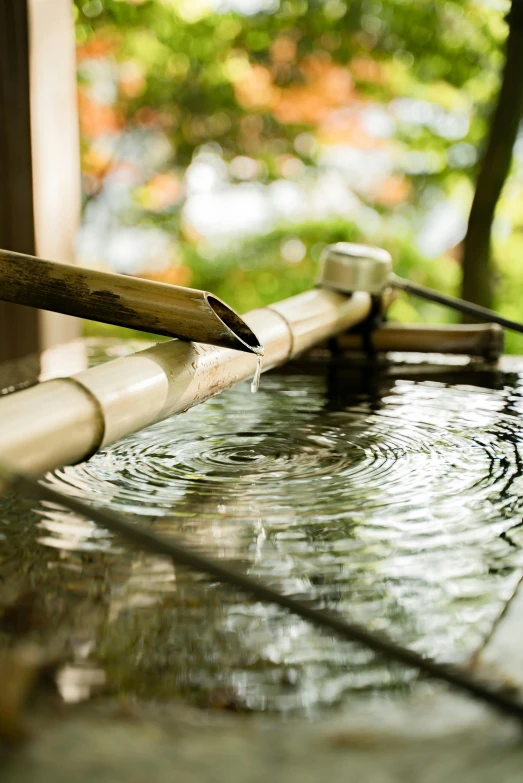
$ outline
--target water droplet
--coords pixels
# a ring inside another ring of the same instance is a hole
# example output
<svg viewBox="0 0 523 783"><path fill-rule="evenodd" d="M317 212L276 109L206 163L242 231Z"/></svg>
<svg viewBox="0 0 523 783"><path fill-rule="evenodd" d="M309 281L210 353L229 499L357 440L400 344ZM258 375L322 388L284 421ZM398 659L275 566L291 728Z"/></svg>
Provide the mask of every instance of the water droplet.
<svg viewBox="0 0 523 783"><path fill-rule="evenodd" d="M261 375L261 358L262 354L258 352L257 357L257 364L255 372L253 379L251 383L251 392L256 393L259 388L260 379Z"/></svg>

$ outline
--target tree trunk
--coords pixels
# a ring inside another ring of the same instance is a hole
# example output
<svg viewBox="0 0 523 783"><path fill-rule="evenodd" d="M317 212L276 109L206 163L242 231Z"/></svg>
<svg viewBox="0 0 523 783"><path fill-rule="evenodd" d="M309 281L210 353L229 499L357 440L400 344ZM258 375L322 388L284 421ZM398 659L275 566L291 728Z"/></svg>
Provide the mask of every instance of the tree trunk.
<svg viewBox="0 0 523 783"><path fill-rule="evenodd" d="M490 130L487 146L478 177L464 244L462 294L464 299L488 307L492 307L492 273L490 261L491 251L491 231L497 204L510 169L513 150L523 112L523 0L513 0L512 8L508 18L509 28L506 50L506 58L501 87Z"/></svg>

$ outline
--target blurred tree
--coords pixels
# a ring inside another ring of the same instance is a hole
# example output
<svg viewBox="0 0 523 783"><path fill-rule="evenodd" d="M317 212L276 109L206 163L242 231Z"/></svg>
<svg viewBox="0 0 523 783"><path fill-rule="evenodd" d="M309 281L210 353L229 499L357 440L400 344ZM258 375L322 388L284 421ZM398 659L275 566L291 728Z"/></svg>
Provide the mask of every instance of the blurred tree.
<svg viewBox="0 0 523 783"><path fill-rule="evenodd" d="M488 141L478 177L464 244L462 297L473 302L490 307L492 303L491 234L496 207L510 169L514 145L517 137L523 111L523 0L513 0L511 10L508 16L509 30L506 47L506 56L501 88L492 120Z"/></svg>
<svg viewBox="0 0 523 783"><path fill-rule="evenodd" d="M486 112L497 84L496 75L504 33L499 14L472 0L451 0L439 4L430 0L352 0L284 0L280 3L266 3L268 10L248 16L233 12L212 13L207 3L185 0L76 0L80 57L96 56L110 51L121 66L119 82L118 122L167 128L175 144L177 164L188 165L196 148L208 141L219 142L227 155L250 154L266 159L269 177L278 175L273 159L288 151L310 162L311 150L293 144L300 131L314 129L327 132L323 122L330 112L363 98L391 99L400 96L431 99L447 108L473 108L473 122L466 137L476 144L484 134ZM444 153L455 141L452 133L441 132L431 121L403 129L407 140L420 150L436 146ZM451 170L443 153L440 178Z"/></svg>
<svg viewBox="0 0 523 783"><path fill-rule="evenodd" d="M325 242L332 233L329 221L314 222L314 241L305 224L282 227L262 240L250 239L228 253L204 246L201 235L182 218L186 195L185 171L202 149L216 149L232 182L269 183L273 180L318 176L325 164L318 151L330 150L335 158L340 144L377 158L385 149L393 162L388 176L377 189L356 191L359 201L381 216L394 216L405 229L400 243L402 272L455 293L459 283L459 250L433 264L413 249L407 253L419 219L435 202L459 194L456 200L466 207L472 194L478 150L487 134L490 114L499 89L507 29L502 7L476 0L253 0L250 15L233 10L248 5L230 0L75 0L80 74L80 105L83 122L83 164L86 199L96 200L115 171L132 165L119 159L115 146L97 144L101 137L141 133L148 139L156 132L170 139L171 150L160 164L150 164L146 179L118 215L129 225L151 226L183 239L177 250L180 265L167 278L175 282L216 288L241 310L285 295L314 277L305 260L287 262L282 249L298 238L308 249ZM466 295L479 300L473 285L485 286L484 265L476 264L477 250L470 250L470 231L466 267ZM373 138L361 116L363 109L382 106L393 129ZM364 240L398 245L398 237L372 234L347 223L342 239L355 235ZM96 89L96 73L111 73L114 95ZM419 318L419 313L404 300L397 305L402 318ZM442 311L421 303L424 317L442 319ZM477 203L470 221L477 220ZM236 257L234 269L227 259Z"/></svg>

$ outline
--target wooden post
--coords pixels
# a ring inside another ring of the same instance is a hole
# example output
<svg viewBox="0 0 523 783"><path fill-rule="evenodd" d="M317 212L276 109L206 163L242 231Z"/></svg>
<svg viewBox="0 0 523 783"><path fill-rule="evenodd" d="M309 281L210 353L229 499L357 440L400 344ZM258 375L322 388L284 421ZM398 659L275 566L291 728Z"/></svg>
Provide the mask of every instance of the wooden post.
<svg viewBox="0 0 523 783"><path fill-rule="evenodd" d="M24 253L43 255L61 262L73 262L73 241L80 209L80 172L75 77L73 10L71 0L0 0L0 248ZM75 320L65 316L0 302L0 361L17 358L71 339L78 334Z"/></svg>

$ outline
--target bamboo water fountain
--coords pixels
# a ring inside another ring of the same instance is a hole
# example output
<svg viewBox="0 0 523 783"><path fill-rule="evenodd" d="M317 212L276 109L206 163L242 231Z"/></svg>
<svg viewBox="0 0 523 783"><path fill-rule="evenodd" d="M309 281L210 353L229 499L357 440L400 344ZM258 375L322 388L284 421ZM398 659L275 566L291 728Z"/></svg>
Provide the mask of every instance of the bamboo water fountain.
<svg viewBox="0 0 523 783"><path fill-rule="evenodd" d="M10 467L36 474L85 459L123 437L200 403L253 374L263 348L263 371L281 365L304 352L339 335L338 347L360 348L361 336L345 332L384 312L391 297L387 277L376 275L382 261L387 268L388 257L380 251L358 249L350 249L351 273L355 271L354 259L358 262L357 281L347 285L347 292L340 292L329 277L328 254L324 257L323 286L247 315L243 319L211 307L221 324L218 338L214 329L198 334L198 318L192 320L190 328L169 325L168 333L184 338L150 348L66 378L53 380L0 399L1 457ZM464 675L442 667L364 630L282 594L195 554L123 520L56 493L28 478L13 479L6 473L5 483L54 503L60 503L135 541L143 548L168 556L237 586L266 601L272 601L346 638L355 639L458 686L515 716L521 716L521 705ZM492 327L455 327L445 330L410 329L386 325L372 329L372 347L377 350L427 350L464 351L491 357L500 352L500 330ZM69 294L41 299L39 291L31 293L33 304L43 306L50 301L57 308L94 317L104 299L99 279L92 288L82 289L88 298L78 304L68 298L72 290L74 301L79 288L68 289ZM12 302L27 297L28 285L17 290L12 271L17 258L9 257ZM140 309L140 282L131 290L122 283L121 296L132 296L133 318ZM150 318L133 321L136 327L161 330L152 321L153 308L149 306ZM162 310L169 311L168 293L162 290ZM49 274L42 269L39 278L49 288ZM189 295L209 303L209 298L194 292ZM205 344L188 342L188 337L205 340ZM96 295L98 302L90 300L89 290ZM176 294L183 300L186 295L183 290Z"/></svg>
<svg viewBox="0 0 523 783"><path fill-rule="evenodd" d="M37 473L89 458L95 452L129 434L175 414L180 413L254 374L259 361L264 371L283 364L328 339L344 334L377 312L384 313L393 293L386 286L391 262L386 251L349 245L351 268L345 271L336 253L324 263L322 286L240 317L216 297L203 292L70 267L0 250L0 296L9 301L54 309L63 312L180 338L62 379L56 379L0 400L1 458L16 467ZM414 330L388 325L376 331L376 350L437 350L478 353L489 357L500 353L501 332L493 326ZM347 335L341 339L344 347L358 348L359 337Z"/></svg>
<svg viewBox="0 0 523 783"><path fill-rule="evenodd" d="M176 289L171 296L171 286L123 280L119 276L73 271L68 266L58 270L69 285L57 286L61 295L50 299L54 307L67 307L69 313L96 315L100 302L107 299L99 287L106 284L126 298L118 307L118 322L122 323L127 311L142 308L146 291L147 317L134 315L124 323L152 331L160 308L178 322L171 331L181 337L197 336L206 343L219 342L223 347L180 340L171 341L64 379L57 379L17 393L0 401L1 456L7 463L36 473L86 459L96 451L137 430L190 408L255 373L259 349L263 346L263 371L282 364L322 341L346 331L367 318L372 310L372 295L366 292L343 293L317 288L268 307L253 311L242 318L228 314L229 323L235 327L236 333L223 329L225 305L221 306L221 319L201 303L210 301L198 292ZM22 301L31 289L28 279L15 290L17 256L3 253L0 257L0 280L3 270L8 269L12 301ZM50 307L45 292L56 287L55 266L50 273L45 271L45 262L37 262L38 280L46 283L30 296L31 303ZM158 311L154 306L154 295L161 294ZM85 277L82 282L70 281L72 275ZM186 314L188 301L191 305L190 318ZM94 292L93 297L85 296L85 290Z"/></svg>

